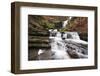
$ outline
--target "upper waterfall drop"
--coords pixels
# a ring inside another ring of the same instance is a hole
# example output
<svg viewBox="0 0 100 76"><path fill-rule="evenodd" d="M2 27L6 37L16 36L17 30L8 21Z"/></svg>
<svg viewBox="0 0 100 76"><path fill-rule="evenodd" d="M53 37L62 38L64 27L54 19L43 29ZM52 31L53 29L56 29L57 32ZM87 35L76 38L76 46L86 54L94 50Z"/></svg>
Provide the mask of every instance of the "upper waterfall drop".
<svg viewBox="0 0 100 76"><path fill-rule="evenodd" d="M62 28L65 28L68 24L68 20L69 22L72 18L73 17L69 17L68 19L62 22Z"/></svg>
<svg viewBox="0 0 100 76"><path fill-rule="evenodd" d="M66 21L63 21L62 25L64 29L68 23L68 20L64 20Z"/></svg>

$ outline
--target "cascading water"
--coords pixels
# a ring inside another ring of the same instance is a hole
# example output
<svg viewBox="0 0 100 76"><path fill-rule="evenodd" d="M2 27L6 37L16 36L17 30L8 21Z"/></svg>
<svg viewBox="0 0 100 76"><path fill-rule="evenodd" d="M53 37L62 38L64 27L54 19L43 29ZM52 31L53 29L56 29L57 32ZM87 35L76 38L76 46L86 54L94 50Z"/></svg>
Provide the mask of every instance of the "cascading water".
<svg viewBox="0 0 100 76"><path fill-rule="evenodd" d="M63 36L67 39L73 39L80 40L80 38L77 32L65 32L65 34Z"/></svg>
<svg viewBox="0 0 100 76"><path fill-rule="evenodd" d="M81 43L83 46L85 44L86 47L87 43L87 42L80 40L80 38L77 32L64 32L62 36L61 33L57 31L55 32L53 32L53 30L49 33L53 34L56 33L56 35L54 36L51 35L49 38L50 38L51 49L51 53L52 52L55 54L51 57L54 59L71 59L71 57L70 56L71 55L75 56L73 55L76 55L76 57L81 58L87 58L87 55L85 54L82 54L82 51L85 53L85 51L88 51L86 49L82 50L82 48L81 51L79 47L76 47L79 45L77 43ZM69 47L70 45L70 48L71 50L69 51L68 45ZM67 44L66 42L71 42ZM73 49L72 50L71 48L75 48ZM69 52L71 54L69 55ZM75 43L73 43L74 41Z"/></svg>
<svg viewBox="0 0 100 76"><path fill-rule="evenodd" d="M68 21L72 19L72 17L69 17L68 19L62 22L63 29L64 27L65 29L66 25L68 25Z"/></svg>
<svg viewBox="0 0 100 76"><path fill-rule="evenodd" d="M61 36L61 33L57 31L55 36L50 36L49 39L50 37L51 50L54 54L52 57L54 59L69 59L70 58L66 51L67 51L67 48L65 43ZM50 32L52 34L55 32L52 32L54 31Z"/></svg>
<svg viewBox="0 0 100 76"><path fill-rule="evenodd" d="M62 22L64 23L62 25L64 29L68 23L68 20Z"/></svg>

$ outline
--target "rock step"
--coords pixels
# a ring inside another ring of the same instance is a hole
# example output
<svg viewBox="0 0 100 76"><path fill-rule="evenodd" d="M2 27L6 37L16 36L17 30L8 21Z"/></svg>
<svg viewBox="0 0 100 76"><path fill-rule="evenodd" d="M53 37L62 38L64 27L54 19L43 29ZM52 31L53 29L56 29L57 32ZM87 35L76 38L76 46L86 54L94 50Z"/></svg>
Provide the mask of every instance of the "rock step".
<svg viewBox="0 0 100 76"><path fill-rule="evenodd" d="M49 41L50 40L44 40L46 39L42 40L44 39L30 39L29 38L28 43L41 43L39 44L43 43L47 43L48 45Z"/></svg>
<svg viewBox="0 0 100 76"><path fill-rule="evenodd" d="M34 43L36 44L29 43L28 47L31 48L51 48L50 45L51 44L46 44L42 43L44 44L40 43L42 44L38 43Z"/></svg>
<svg viewBox="0 0 100 76"><path fill-rule="evenodd" d="M28 54L28 60L37 60L38 52L39 49L29 49Z"/></svg>
<svg viewBox="0 0 100 76"><path fill-rule="evenodd" d="M45 39L43 40L48 39L49 39L49 36L28 36L28 39Z"/></svg>
<svg viewBox="0 0 100 76"><path fill-rule="evenodd" d="M49 37L36 36L29 36L28 38L28 42L31 43L41 43L39 44L43 43L41 44L46 43L48 44L49 42Z"/></svg>
<svg viewBox="0 0 100 76"><path fill-rule="evenodd" d="M31 36L49 36L49 33L48 32L44 32L40 31L41 32L29 32L28 35Z"/></svg>

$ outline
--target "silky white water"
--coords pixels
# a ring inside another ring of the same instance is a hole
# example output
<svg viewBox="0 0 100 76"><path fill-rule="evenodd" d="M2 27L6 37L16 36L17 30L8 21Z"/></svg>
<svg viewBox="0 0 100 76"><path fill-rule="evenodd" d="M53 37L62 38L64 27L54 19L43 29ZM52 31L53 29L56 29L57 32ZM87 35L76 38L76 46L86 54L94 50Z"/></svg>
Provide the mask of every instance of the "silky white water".
<svg viewBox="0 0 100 76"><path fill-rule="evenodd" d="M68 54L66 53L67 49L67 48L64 41L61 36L61 33L57 31L55 36L50 36L49 39L50 37L51 50L54 54L53 57L53 58L58 59L69 59L70 58ZM55 33L53 31L50 33Z"/></svg>

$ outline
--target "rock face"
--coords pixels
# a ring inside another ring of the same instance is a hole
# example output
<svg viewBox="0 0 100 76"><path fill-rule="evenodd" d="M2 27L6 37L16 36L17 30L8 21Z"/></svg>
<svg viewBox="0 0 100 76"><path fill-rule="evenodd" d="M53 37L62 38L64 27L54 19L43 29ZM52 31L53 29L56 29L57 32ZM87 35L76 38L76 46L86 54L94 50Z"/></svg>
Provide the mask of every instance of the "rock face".
<svg viewBox="0 0 100 76"><path fill-rule="evenodd" d="M29 49L28 54L28 60L37 60L37 57L39 48L46 49L50 49L49 40L49 32L42 26L37 22L36 22L32 16L29 16L28 30L28 51Z"/></svg>
<svg viewBox="0 0 100 76"><path fill-rule="evenodd" d="M87 50L88 46L87 42L80 40L75 40L71 39L73 40L67 40L65 41L66 45L67 49L68 48L67 52L70 56L72 58L88 58L88 48Z"/></svg>

